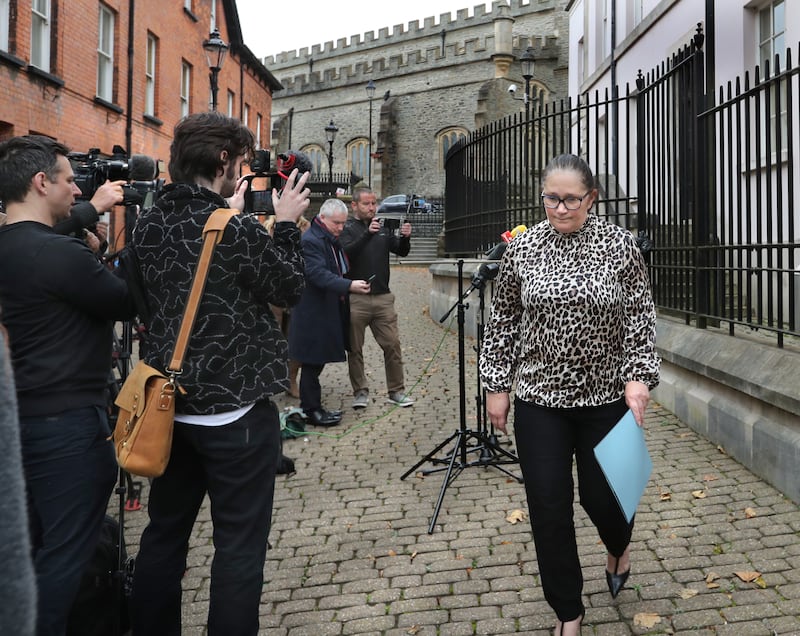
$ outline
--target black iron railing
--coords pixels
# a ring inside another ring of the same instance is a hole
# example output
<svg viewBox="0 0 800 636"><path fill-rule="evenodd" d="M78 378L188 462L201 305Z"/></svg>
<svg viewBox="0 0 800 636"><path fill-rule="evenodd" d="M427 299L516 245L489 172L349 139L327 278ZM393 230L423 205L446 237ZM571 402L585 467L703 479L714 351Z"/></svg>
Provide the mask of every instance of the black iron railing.
<svg viewBox="0 0 800 636"><path fill-rule="evenodd" d="M724 323L732 334L737 326L773 334L781 347L786 336L800 337L800 193L795 186L800 156L800 67L793 65L790 49L782 62L766 63L750 75L719 89L719 96L706 95L703 35L698 32L690 44L628 87L545 104L536 97L529 119L520 113L477 130L450 150L446 164L445 251L451 256L479 256L498 242L501 233L520 224L531 225L545 218L538 197L542 170L552 156L568 151L585 157L597 174L600 196L594 212L652 241L654 247L647 254L655 300L661 311L678 315L700 327Z"/></svg>

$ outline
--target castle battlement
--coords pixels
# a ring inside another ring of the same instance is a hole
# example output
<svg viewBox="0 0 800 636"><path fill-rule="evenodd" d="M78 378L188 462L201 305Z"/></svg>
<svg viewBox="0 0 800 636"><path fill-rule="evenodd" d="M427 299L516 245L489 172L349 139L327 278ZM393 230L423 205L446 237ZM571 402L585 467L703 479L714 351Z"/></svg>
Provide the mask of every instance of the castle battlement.
<svg viewBox="0 0 800 636"><path fill-rule="evenodd" d="M296 72L291 76L282 76L279 71L273 71L284 87L281 98L300 91L305 92L323 88L329 89L361 82L366 82L374 78L376 74L404 75L417 72L472 62L483 62L487 61L493 48L494 35L483 37L471 37L459 42L446 44L443 53L440 45L430 44L424 48L373 58L369 60L323 68L309 72L307 64L285 69L286 73ZM302 68L305 72L295 73Z"/></svg>
<svg viewBox="0 0 800 636"><path fill-rule="evenodd" d="M273 72L300 64L306 64L311 58L315 62L322 61L329 57L341 56L350 53L364 53L367 49L394 44L401 40L430 37L440 38L443 30L447 33L459 30L482 25L492 21L500 4L509 4L513 16L526 10L530 13L530 5L534 2L550 4L545 0L494 0L491 10L487 11L485 5L474 5L471 16L468 9L459 9L454 19L451 12L425 18L421 27L418 20L409 21L408 26L401 24L381 28L376 35L373 30L362 35L356 34L312 46L265 57L262 61Z"/></svg>
<svg viewBox="0 0 800 636"><path fill-rule="evenodd" d="M309 72L307 62L284 70L285 75L275 72L284 89L279 96L284 98L294 94L341 87L362 83L386 74L398 76L474 62L487 62L494 48L494 34L483 37L469 37L462 41L446 44L443 53L441 45L429 44L423 48L363 60L352 63L325 67ZM558 57L558 38L551 36L513 36L514 50L520 51L530 46L535 57L541 59L554 59Z"/></svg>

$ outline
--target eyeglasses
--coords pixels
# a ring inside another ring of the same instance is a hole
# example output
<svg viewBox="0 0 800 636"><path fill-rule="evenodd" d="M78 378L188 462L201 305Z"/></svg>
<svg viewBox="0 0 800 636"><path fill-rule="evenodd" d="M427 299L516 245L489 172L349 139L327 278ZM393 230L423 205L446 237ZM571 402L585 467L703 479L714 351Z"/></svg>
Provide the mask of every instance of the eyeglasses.
<svg viewBox="0 0 800 636"><path fill-rule="evenodd" d="M579 209L583 201L590 193L589 191L581 197L571 196L563 198L553 195L549 195L542 192L541 197L544 206L549 209L557 209L563 202L565 209L573 211Z"/></svg>

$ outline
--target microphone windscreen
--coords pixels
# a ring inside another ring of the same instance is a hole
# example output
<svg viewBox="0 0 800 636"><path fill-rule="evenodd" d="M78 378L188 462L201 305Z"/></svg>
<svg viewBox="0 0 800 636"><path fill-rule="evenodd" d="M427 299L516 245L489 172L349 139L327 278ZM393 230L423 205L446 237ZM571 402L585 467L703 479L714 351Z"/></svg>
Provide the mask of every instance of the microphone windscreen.
<svg viewBox="0 0 800 636"><path fill-rule="evenodd" d="M97 212L91 204L87 205L78 205L72 208L68 218L54 225L53 229L57 234L68 235L95 224L100 220Z"/></svg>
<svg viewBox="0 0 800 636"><path fill-rule="evenodd" d="M489 251L486 254L488 260L499 260L503 255L507 248L508 243L504 242L499 243Z"/></svg>
<svg viewBox="0 0 800 636"><path fill-rule="evenodd" d="M157 177L158 173L155 160L151 157L146 155L137 154L130 156L129 163L129 181L149 181L153 180Z"/></svg>
<svg viewBox="0 0 800 636"><path fill-rule="evenodd" d="M278 169L287 174L296 167L300 175L305 172L313 172L313 165L309 156L301 151L290 150L285 153L279 154L277 160Z"/></svg>

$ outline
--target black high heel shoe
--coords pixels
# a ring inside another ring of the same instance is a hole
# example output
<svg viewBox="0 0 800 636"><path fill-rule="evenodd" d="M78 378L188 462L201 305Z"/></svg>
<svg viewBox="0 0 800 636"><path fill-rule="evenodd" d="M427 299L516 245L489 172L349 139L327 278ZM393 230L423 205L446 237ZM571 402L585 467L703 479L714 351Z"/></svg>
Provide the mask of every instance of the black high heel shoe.
<svg viewBox="0 0 800 636"><path fill-rule="evenodd" d="M626 571L618 574L619 557L615 557L615 566L613 574L606 569L606 578L608 587L612 598L616 598L626 582L630 574L630 568Z"/></svg>

